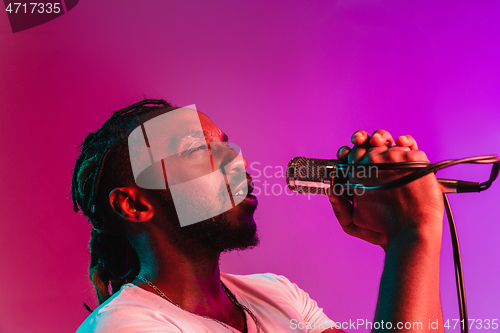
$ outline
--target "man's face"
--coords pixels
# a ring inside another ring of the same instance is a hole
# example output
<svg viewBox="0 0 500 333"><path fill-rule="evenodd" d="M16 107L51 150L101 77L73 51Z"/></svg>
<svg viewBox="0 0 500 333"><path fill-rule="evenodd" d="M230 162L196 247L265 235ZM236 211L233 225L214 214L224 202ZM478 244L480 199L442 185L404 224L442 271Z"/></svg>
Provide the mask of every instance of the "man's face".
<svg viewBox="0 0 500 333"><path fill-rule="evenodd" d="M156 172L146 177L135 177L139 187L141 182L147 186L165 185L165 177L181 226L181 233L204 245L220 251L245 248L256 245L258 241L253 214L257 206L257 198L251 194L252 188L250 176L245 172L246 160L227 141L227 136L204 114L191 109L170 114L166 117L146 122L141 130L147 140L152 158L156 167ZM161 181L164 184L154 184Z"/></svg>

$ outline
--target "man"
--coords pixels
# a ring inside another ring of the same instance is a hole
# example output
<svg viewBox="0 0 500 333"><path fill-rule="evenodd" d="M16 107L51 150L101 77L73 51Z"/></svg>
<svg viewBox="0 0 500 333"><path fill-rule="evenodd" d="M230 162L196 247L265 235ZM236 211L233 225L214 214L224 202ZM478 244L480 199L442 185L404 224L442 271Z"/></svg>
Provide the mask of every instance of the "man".
<svg viewBox="0 0 500 333"><path fill-rule="evenodd" d="M175 108L163 100L146 100L116 112L98 131L89 135L82 145L82 153L76 162L73 180L73 195L75 210L80 207L92 224L90 277L96 288L100 305L79 328L79 332L335 332L340 331L307 294L284 277L271 274L240 276L221 273L219 269L220 252L257 246L258 242L253 214L257 206L257 200L252 194L251 177L245 172L246 162L227 141L227 136L207 116L193 108ZM398 189L389 191L370 191L354 198L354 204L332 192L329 196L335 214L346 233L384 247L386 256L374 322L383 323L391 322L392 328L402 332L406 322L422 322L415 330L425 331L429 321L443 323L439 295L439 261L443 214L441 192L434 176L430 175ZM357 131L352 137L353 148L341 147L337 156L352 163L378 163L428 160L411 136L401 136L394 141L388 132L379 129L371 137L364 131ZM389 171L380 174L380 179L351 179L364 183L388 181L401 175Z"/></svg>

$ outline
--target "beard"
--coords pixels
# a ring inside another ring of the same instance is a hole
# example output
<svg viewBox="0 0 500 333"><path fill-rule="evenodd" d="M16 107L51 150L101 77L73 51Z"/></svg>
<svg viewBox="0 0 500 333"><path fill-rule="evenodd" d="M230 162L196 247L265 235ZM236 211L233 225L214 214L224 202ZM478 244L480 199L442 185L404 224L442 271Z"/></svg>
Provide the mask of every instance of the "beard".
<svg viewBox="0 0 500 333"><path fill-rule="evenodd" d="M230 212L225 212L217 216L198 223L183 227L180 230L181 237L196 248L196 246L212 250L220 253L235 250L243 250L252 248L258 245L260 241L257 232L257 227L252 214L244 217L244 221L236 225L231 223Z"/></svg>
<svg viewBox="0 0 500 333"><path fill-rule="evenodd" d="M168 216L176 217L170 223L170 231L176 234L175 240L176 246L184 252L198 255L204 251L217 252L217 253L228 252L234 250L244 250L252 248L258 245L260 241L257 230L257 227L253 215L255 208L251 210L246 210L237 206L230 210L213 217L200 222L182 227L180 225L175 207L171 198L166 199L165 194L156 192L156 194Z"/></svg>

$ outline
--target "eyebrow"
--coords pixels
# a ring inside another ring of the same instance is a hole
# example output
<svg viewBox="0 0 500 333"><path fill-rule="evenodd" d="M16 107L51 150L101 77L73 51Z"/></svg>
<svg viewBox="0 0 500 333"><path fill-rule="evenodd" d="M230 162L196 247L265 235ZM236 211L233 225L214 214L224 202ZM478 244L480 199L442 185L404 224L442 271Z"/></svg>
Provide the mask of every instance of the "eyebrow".
<svg viewBox="0 0 500 333"><path fill-rule="evenodd" d="M185 132L183 136L182 135L183 138L189 136L196 137L200 138L213 137L213 132L205 131L194 130L190 130L186 132ZM223 136L222 138L222 142L228 142L228 136L223 132L222 131Z"/></svg>
<svg viewBox="0 0 500 333"><path fill-rule="evenodd" d="M214 132L203 131L203 134L205 138L209 137L213 137ZM228 142L228 136L223 132L222 131L223 136L222 138L222 142ZM200 133L198 130L198 134Z"/></svg>

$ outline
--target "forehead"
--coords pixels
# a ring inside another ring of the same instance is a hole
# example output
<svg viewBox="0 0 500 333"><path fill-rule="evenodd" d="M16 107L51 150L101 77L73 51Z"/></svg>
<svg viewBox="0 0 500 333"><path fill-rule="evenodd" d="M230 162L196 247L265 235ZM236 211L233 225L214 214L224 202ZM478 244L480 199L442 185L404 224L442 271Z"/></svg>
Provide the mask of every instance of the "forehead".
<svg viewBox="0 0 500 333"><path fill-rule="evenodd" d="M212 121L208 116L198 110L196 113L191 113L186 115L185 121L180 124L179 129L174 135L181 138L186 136L205 137L208 139L208 137L212 137L214 139L221 138L225 135L220 128L212 122Z"/></svg>
<svg viewBox="0 0 500 333"><path fill-rule="evenodd" d="M199 111L197 111L198 116L201 124L204 129L204 130L211 131L217 131L222 132L218 126L214 124L210 118L205 114Z"/></svg>
<svg viewBox="0 0 500 333"><path fill-rule="evenodd" d="M205 138L208 140L223 140L225 136L221 129L214 124L208 116L203 113L196 110L193 106L176 109L159 115L143 123L140 127L136 129L131 137L136 137L137 133L140 137L144 136L147 145L151 148L153 155L161 151L163 155L166 151L172 154L181 141L187 138Z"/></svg>
<svg viewBox="0 0 500 333"><path fill-rule="evenodd" d="M143 123L144 128L148 131L163 132L165 136L178 136L188 131L202 130L202 127L211 127L215 126L208 116L201 112L196 110L195 105L184 107L168 111L158 115L153 118L148 120Z"/></svg>

